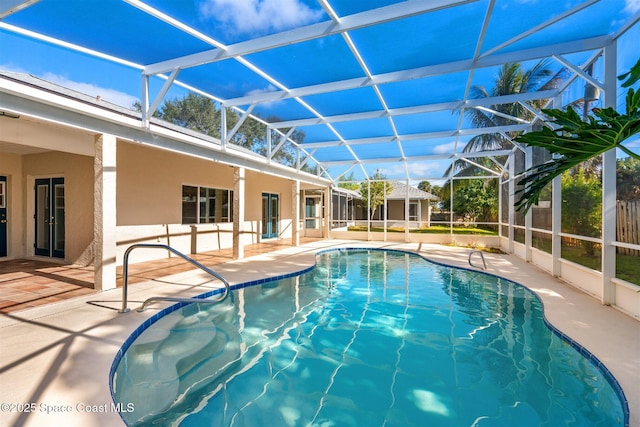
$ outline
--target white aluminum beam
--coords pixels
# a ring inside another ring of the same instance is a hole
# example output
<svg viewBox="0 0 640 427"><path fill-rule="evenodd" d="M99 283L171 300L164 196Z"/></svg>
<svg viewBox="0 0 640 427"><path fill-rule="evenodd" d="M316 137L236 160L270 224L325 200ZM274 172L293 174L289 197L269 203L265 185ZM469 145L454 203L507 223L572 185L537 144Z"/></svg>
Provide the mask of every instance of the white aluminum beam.
<svg viewBox="0 0 640 427"><path fill-rule="evenodd" d="M292 127L287 133L287 134L281 137L279 142L276 147L272 149L270 157L270 159L272 159L274 155L278 152L287 141L296 129Z"/></svg>
<svg viewBox="0 0 640 427"><path fill-rule="evenodd" d="M26 8L36 3L41 0L3 0L0 4L0 20L10 15Z"/></svg>
<svg viewBox="0 0 640 427"><path fill-rule="evenodd" d="M485 57L476 61L470 59L435 65L374 75L370 78L362 77L333 82L290 89L288 93L281 91L266 92L249 96L228 99L223 102L225 106L238 106L250 104L254 102L270 102L297 96L301 97L305 96L352 89L369 86L459 72L501 65L508 62L521 62L559 55L599 49L611 43L610 35L591 38L544 46Z"/></svg>
<svg viewBox="0 0 640 427"><path fill-rule="evenodd" d="M410 134L402 134L397 137L401 141L409 141L423 139L431 139L452 137L459 136L473 136L488 133L513 132L530 130L531 126L528 124L515 125L485 128L476 128L444 131ZM347 140L326 141L309 143L303 143L301 147L310 148L322 148L348 145L350 146L377 143L381 143L396 142L396 136L385 136L383 137L377 137Z"/></svg>
<svg viewBox="0 0 640 427"><path fill-rule="evenodd" d="M159 106L162 100L175 80L180 70L176 69L171 73L169 77L164 83L161 89L153 103L149 106L147 111L144 117L151 118ZM145 83L147 86L145 90L147 91L147 97L148 95L148 79L145 79ZM143 108L147 107L143 105Z"/></svg>
<svg viewBox="0 0 640 427"><path fill-rule="evenodd" d="M226 51L218 48L202 52L152 64L145 67L144 73L152 75L166 72L176 68L187 68L227 59L234 58L266 50L316 39L346 32L369 26L391 21L467 3L473 2L478 0L432 0L428 3L417 1L408 1L343 17L338 24L332 20L327 21L227 46Z"/></svg>
<svg viewBox="0 0 640 427"><path fill-rule="evenodd" d="M572 71L594 86L598 88L599 90L604 91L604 85L586 72L580 67L575 65L560 55L554 55L553 58Z"/></svg>
<svg viewBox="0 0 640 427"><path fill-rule="evenodd" d="M570 16L596 3L601 0L589 0L584 3L578 5L542 23L537 26L532 28L527 31L520 34L483 53L481 57L487 56L491 54L515 43L520 40L521 40Z"/></svg>
<svg viewBox="0 0 640 427"><path fill-rule="evenodd" d="M131 141L188 155L275 175L323 186L329 185L329 180L302 172L298 172L291 168L275 164L268 164L265 158L256 154L251 154L229 148L225 151L221 150L220 141L204 136L199 138L161 128L152 124L149 130L142 128L138 118L124 116L118 112L113 113L98 107L89 106L85 103L72 101L67 98L32 88L25 89L24 85L9 82L0 86L0 108L18 112L19 114L36 118L49 122L97 133L102 133L114 135L121 139Z"/></svg>
<svg viewBox="0 0 640 427"><path fill-rule="evenodd" d="M115 56L107 54L75 44L41 34L5 23L0 21L0 29L40 41L49 44L85 54L94 57L143 71L143 66Z"/></svg>
<svg viewBox="0 0 640 427"><path fill-rule="evenodd" d="M236 133L249 116L255 107L255 104L252 104L247 110L243 112L243 113L233 128L227 133L226 132L226 136L225 141L230 141L231 139Z"/></svg>
<svg viewBox="0 0 640 427"><path fill-rule="evenodd" d="M546 90L544 91L531 92L494 97L491 97L461 101L457 101L433 104L429 104L385 110L377 110L339 115L301 119L269 123L268 126L272 128L281 128L295 126L309 126L321 124L342 122L382 118L388 115L392 117L405 115L418 114L432 112L456 110L463 108L486 108L486 106L490 106L543 99L547 99L557 96L557 90ZM515 121L520 120L507 115Z"/></svg>
<svg viewBox="0 0 640 427"><path fill-rule="evenodd" d="M439 154L419 156L413 156L407 159L404 159L400 157L376 158L363 159L354 163L363 164L388 163L395 162L414 162L440 160L449 160L485 157L492 156L509 155L512 150L500 150L498 151L489 151L470 153L464 153L455 155L451 154ZM321 162L328 167L340 165L350 165L355 162L351 159L345 160L323 161ZM490 172L494 174L495 170Z"/></svg>

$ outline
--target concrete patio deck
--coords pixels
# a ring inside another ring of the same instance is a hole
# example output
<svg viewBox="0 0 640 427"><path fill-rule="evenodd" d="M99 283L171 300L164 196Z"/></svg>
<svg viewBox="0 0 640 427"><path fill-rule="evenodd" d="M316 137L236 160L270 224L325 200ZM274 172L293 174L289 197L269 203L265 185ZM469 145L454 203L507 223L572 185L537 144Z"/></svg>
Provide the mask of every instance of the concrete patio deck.
<svg viewBox="0 0 640 427"><path fill-rule="evenodd" d="M110 411L109 371L117 351L133 330L165 304L156 304L141 314L134 310L125 314L118 314L121 303L121 289L114 289L106 292L94 293L23 310L0 314L0 401L3 405L0 415L0 426L117 426L123 424L118 414ZM485 254L489 272L519 282L537 293L543 301L547 318L557 328L582 345L603 362L621 384L629 403L631 427L640 425L640 322L610 307L603 306L596 300L553 278L546 273L512 255ZM217 264L215 269L233 284L297 271L314 264L317 250L340 247L379 247L417 251L428 259L447 264L467 267L468 249L443 246L377 242L322 240L304 244L298 247L286 247L240 260ZM189 270L158 279L143 281L129 288L129 305L134 308L143 300L152 295L196 295L218 285L199 271Z"/></svg>

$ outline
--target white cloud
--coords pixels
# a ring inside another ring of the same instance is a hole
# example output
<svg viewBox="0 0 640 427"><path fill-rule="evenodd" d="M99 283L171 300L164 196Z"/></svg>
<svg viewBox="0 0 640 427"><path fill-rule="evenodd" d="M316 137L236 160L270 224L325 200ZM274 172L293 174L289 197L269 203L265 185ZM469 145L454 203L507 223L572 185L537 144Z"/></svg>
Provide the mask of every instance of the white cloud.
<svg viewBox="0 0 640 427"><path fill-rule="evenodd" d="M277 89L274 85L270 84L265 87L251 90L245 94L248 96L254 95L258 95L264 93L268 93L276 91Z"/></svg>
<svg viewBox="0 0 640 427"><path fill-rule="evenodd" d="M391 179L398 179L402 178L406 176L404 165L401 163L397 164L393 164L392 166L387 166L379 168L381 172L386 178ZM369 171L369 176L373 175L375 171Z"/></svg>
<svg viewBox="0 0 640 427"><path fill-rule="evenodd" d="M631 14L635 14L635 13L640 11L640 0L626 0L626 2L625 11Z"/></svg>
<svg viewBox="0 0 640 427"><path fill-rule="evenodd" d="M436 154L452 154L456 146L456 143L457 142L453 141L448 143L438 145L434 147L433 152Z"/></svg>
<svg viewBox="0 0 640 427"><path fill-rule="evenodd" d="M239 34L262 34L273 31L281 31L318 21L324 13L320 10L313 10L298 0L204 0L200 6L200 12L205 19L214 19L228 26L230 31Z"/></svg>
<svg viewBox="0 0 640 427"><path fill-rule="evenodd" d="M131 108L138 98L117 90L108 88L104 88L90 83L77 82L57 74L48 72L42 75L34 75L34 76L69 89L94 97L100 96L101 99L126 108ZM0 64L0 70L17 73L28 74L33 74L17 65L10 64Z"/></svg>
<svg viewBox="0 0 640 427"><path fill-rule="evenodd" d="M77 82L56 74L50 73L46 73L41 77L45 80L93 97L99 97L103 100L127 108L131 108L138 98L123 92L113 89L101 87L91 83Z"/></svg>
<svg viewBox="0 0 640 427"><path fill-rule="evenodd" d="M418 178L421 180L424 178L428 178L432 180L437 177L441 177L450 164L450 160L430 160L428 161L408 161L407 166L411 177ZM387 166L380 168L382 173L389 179L405 179L405 169L403 163L398 163L391 166ZM369 171L371 176L374 171Z"/></svg>

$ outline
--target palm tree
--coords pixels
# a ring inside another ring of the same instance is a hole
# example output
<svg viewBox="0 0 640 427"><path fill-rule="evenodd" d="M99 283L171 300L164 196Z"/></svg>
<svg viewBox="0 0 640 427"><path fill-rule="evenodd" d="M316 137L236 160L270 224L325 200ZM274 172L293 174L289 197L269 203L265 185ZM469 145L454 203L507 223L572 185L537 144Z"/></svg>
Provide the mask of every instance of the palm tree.
<svg viewBox="0 0 640 427"><path fill-rule="evenodd" d="M470 99L479 99L545 90L557 87L561 81L566 70L564 69L554 74L549 67L549 60L541 60L529 70L523 69L521 63L505 63L499 71L493 88L489 91L483 86L473 86L470 91ZM505 116L516 117L527 120L533 119L533 114L520 103L508 103L491 105L485 109L473 108L465 109L464 112L473 125L478 128L487 128L513 124L513 121ZM513 145L511 141L517 135L511 131L506 133L484 133L471 138L461 152L468 153L495 150L510 149ZM461 160L452 165L457 176L476 175L479 169ZM546 103L546 99L528 101L529 105L536 109L542 108ZM485 159L474 158L469 159L486 167L496 167L493 163ZM448 177L451 172L451 167L444 173Z"/></svg>
<svg viewBox="0 0 640 427"><path fill-rule="evenodd" d="M475 86L471 88L470 98L475 99L494 97L545 90L557 87L565 70L555 74L548 68L549 60L542 60L528 70L524 70L520 63L505 63L499 72L494 86L490 93L484 86ZM489 106L489 111L475 108L466 109L465 113L475 127L482 128L513 124L513 121L500 114L528 120L533 119L533 114L520 103L509 103ZM499 133L489 133L476 136L470 139L462 151L467 153L471 152L503 149L512 147L511 139L516 136L511 133L507 133L508 138ZM528 102L533 107L540 110L548 101L543 99Z"/></svg>
<svg viewBox="0 0 640 427"><path fill-rule="evenodd" d="M493 88L489 91L483 86L473 86L470 91L470 98L474 99L497 98L504 96L550 89L558 86L561 81L566 70L555 73L549 68L549 60L541 60L530 69L525 70L520 63L506 63L499 70ZM515 124L512 117L528 120L534 119L534 114L520 102L489 105L485 108L471 108L463 110L467 117L476 128L490 128ZM504 164L507 156L495 157L496 162L486 157L475 157L464 160L458 160L445 171L445 176L450 177L453 173L456 177L487 176L486 168L500 173L498 163ZM461 152L467 153L510 149L514 146L512 140L517 136L517 132L504 132L492 133L486 132L471 138ZM483 181L482 186L486 192L497 194L498 180L493 179L479 178ZM474 186L479 184L474 180L463 180L456 183L458 192L467 192ZM528 101L528 105L539 111L547 102L546 98L540 100ZM498 203L496 199L487 211L496 214ZM449 188L447 183L444 188Z"/></svg>
<svg viewBox="0 0 640 427"><path fill-rule="evenodd" d="M612 149L620 149L631 158L640 160L640 156L622 144L640 133L640 91L636 92L631 86L640 80L640 58L629 72L618 76L618 80L625 80L621 86L628 89L626 97L626 113L620 114L612 107L592 109L593 115L585 119L570 106L566 110L552 109L542 111L551 118L550 122L557 126L554 130L544 127L537 131L518 136L518 142L545 149L554 156L548 161L531 167L525 171L525 178L520 181L520 197L516 204L516 208L525 212L538 201L541 193L554 178L591 160Z"/></svg>

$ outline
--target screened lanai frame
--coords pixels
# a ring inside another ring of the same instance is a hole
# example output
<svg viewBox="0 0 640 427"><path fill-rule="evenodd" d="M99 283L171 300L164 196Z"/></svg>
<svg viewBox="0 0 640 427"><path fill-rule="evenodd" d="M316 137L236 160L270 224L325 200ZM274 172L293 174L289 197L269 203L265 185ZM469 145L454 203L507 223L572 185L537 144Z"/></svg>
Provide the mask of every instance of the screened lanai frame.
<svg viewBox="0 0 640 427"><path fill-rule="evenodd" d="M355 2L343 0L308 1L320 9L318 19L280 31L274 29L255 37L219 32L193 20L173 2L158 0L111 0L87 6L85 1L67 0L68 10L52 0L9 0L0 11L0 32L6 36L29 40L96 58L97 63L117 64L134 72L142 104L142 125L148 126L154 113L174 90L198 93L216 101L222 115L219 146L223 151L234 144L230 141L246 120L259 120L266 128L266 161L277 163L277 153L286 146L294 147L296 154L292 169L304 178L310 168L328 185L335 185L353 172L358 181L368 181L374 169L395 170L387 178L414 185L423 180L448 180L451 184L457 177L414 167L418 164L465 162L473 165L474 159L505 157L506 163L494 162L495 168L478 178L500 179L498 228L513 252L523 240L525 259L532 260L532 234L539 233L552 236L553 273L560 269L560 238L571 237L560 230L560 192L553 191L553 230L534 228L530 214L520 220L512 207L521 170L516 170L515 153L529 153L529 149L515 144L508 150L466 153L462 149L470 137L486 133L526 132L543 123L545 117L533 109L534 120L510 117L510 124L487 128L473 128L465 119L464 110L475 108L493 113L496 104L548 99L558 108L572 101L574 86L592 85L602 93L599 106L620 106L616 76L624 71L618 63L618 40L639 24L640 11L623 13L621 0L575 0L558 5L554 0L536 4L494 0L464 0ZM528 63L550 57L554 66L567 69L569 76L561 88L473 100L468 94L473 85L486 84L497 67L507 62ZM603 158L603 224L601 237L578 236L602 245L602 283L615 277L615 248L640 249L638 245L617 241L615 233L615 152L609 152ZM214 81L222 70L238 71L238 77L250 83L244 92L219 90ZM421 42L433 60L399 61L401 54L413 53L405 34L390 34L399 27L407 27L416 46ZM107 17L111 6L123 21L119 27L100 18L87 22L73 21L72 9L93 11L93 17ZM340 56L330 56L320 49L316 59L305 57L319 45L339 45ZM340 58L345 64L338 74L322 68L322 60ZM463 21L471 29L436 25L443 19ZM301 143L291 139L293 130L304 130L308 139ZM225 117L232 110L240 120L228 130ZM447 96L445 89L458 84L462 95ZM266 118L269 107L283 115L278 121ZM135 30L135 20L145 21L145 31ZM301 57L299 63L285 62L293 53ZM431 40L425 28L441 31ZM99 34L113 35L113 42L99 38ZM587 70L594 62L597 68L591 75ZM531 155L525 156L524 165L531 165ZM182 51L172 37L187 46ZM423 126L429 120L441 125ZM316 67L320 72L303 73ZM455 38L447 31L456 28ZM438 151L448 144L450 151ZM283 72L291 67L291 76Z"/></svg>

